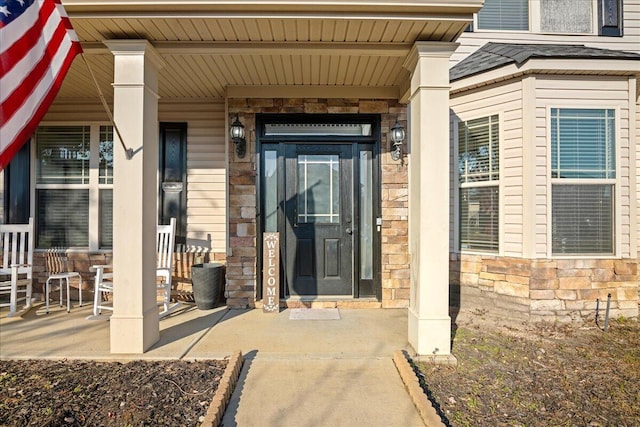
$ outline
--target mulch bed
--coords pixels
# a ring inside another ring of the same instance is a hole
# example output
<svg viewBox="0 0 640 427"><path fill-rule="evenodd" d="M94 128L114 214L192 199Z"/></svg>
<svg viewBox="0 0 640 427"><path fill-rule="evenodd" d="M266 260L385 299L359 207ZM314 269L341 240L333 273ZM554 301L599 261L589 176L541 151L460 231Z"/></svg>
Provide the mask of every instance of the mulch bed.
<svg viewBox="0 0 640 427"><path fill-rule="evenodd" d="M27 360L23 361L0 361L0 426L197 426L206 413L227 364L227 360L188 361L135 361L124 363L115 362Z"/></svg>

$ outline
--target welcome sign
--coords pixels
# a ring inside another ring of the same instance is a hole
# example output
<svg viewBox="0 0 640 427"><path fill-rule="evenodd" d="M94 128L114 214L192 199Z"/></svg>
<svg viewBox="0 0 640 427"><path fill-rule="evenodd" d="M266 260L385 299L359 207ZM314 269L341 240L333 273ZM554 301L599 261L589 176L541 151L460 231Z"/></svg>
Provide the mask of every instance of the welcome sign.
<svg viewBox="0 0 640 427"><path fill-rule="evenodd" d="M279 236L278 232L263 233L263 312L268 313L279 313L279 279L280 275Z"/></svg>

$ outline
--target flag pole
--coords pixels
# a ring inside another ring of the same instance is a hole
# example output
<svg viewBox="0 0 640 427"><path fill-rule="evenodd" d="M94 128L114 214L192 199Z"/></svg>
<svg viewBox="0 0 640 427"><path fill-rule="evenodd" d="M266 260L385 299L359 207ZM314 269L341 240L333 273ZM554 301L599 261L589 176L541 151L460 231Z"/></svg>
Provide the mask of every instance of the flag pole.
<svg viewBox="0 0 640 427"><path fill-rule="evenodd" d="M114 121L113 116L111 112L104 96L99 86L96 78L83 52L82 51L81 55L84 62L91 76L100 98L102 104L115 131L122 146L125 151L126 157L128 160L132 158L134 154L132 148L127 148L125 144L118 128Z"/></svg>

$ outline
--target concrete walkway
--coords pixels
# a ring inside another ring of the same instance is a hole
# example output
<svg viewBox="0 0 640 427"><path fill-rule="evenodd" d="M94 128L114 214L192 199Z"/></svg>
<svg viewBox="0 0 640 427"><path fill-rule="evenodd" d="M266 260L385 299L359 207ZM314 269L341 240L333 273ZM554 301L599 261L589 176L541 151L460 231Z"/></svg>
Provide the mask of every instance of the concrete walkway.
<svg viewBox="0 0 640 427"><path fill-rule="evenodd" d="M424 426L416 409L408 395L392 361L394 351L407 348L407 310L339 310L340 320L290 320L290 309L276 314L264 314L258 310L229 310L223 307L203 312L190 305L186 307L160 322L161 340L144 355L110 355L109 350L109 322L84 320L90 311L90 307L74 308L69 315L63 308L46 315L42 307L33 309L21 318L7 320L5 312L0 313L0 358L54 358L108 360L147 359L194 359L223 358L237 350L242 351L245 361L239 380L223 419L223 426Z"/></svg>

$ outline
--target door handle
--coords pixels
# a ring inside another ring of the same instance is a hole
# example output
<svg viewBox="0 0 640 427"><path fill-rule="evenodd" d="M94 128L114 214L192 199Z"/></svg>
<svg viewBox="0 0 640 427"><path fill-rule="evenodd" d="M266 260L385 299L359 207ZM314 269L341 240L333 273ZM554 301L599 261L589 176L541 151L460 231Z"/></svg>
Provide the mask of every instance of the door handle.
<svg viewBox="0 0 640 427"><path fill-rule="evenodd" d="M347 234L352 235L353 233L353 232L352 228L348 227L349 228L345 228L347 229L345 230Z"/></svg>

